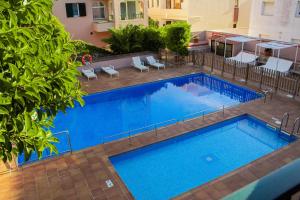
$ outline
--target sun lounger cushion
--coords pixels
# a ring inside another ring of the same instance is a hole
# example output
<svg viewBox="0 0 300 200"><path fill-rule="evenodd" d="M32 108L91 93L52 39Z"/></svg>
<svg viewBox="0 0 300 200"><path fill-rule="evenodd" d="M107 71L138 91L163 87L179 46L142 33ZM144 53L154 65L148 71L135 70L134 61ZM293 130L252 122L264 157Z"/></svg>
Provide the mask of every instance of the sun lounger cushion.
<svg viewBox="0 0 300 200"><path fill-rule="evenodd" d="M144 65L141 60L139 56L135 57L132 57L133 64L133 68L134 67L141 70L141 71L146 70L150 71L149 70L149 68Z"/></svg>
<svg viewBox="0 0 300 200"><path fill-rule="evenodd" d="M108 67L101 67L103 68L101 69L110 75L117 75L120 73L113 68L115 67L110 66Z"/></svg>
<svg viewBox="0 0 300 200"><path fill-rule="evenodd" d="M149 56L147 57L146 58L146 59L149 65L153 66L157 68L163 68L166 66L164 64L160 63L156 60L155 60L153 56Z"/></svg>

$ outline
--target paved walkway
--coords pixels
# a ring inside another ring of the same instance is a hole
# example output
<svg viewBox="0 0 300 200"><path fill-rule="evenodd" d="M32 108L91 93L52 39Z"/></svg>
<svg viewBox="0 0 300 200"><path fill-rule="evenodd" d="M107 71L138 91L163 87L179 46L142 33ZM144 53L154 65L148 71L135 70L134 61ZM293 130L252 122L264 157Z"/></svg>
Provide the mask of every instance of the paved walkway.
<svg viewBox="0 0 300 200"><path fill-rule="evenodd" d="M24 199L29 200L40 199L44 200L51 199L100 199L115 200L124 199L134 199L108 160L108 156L113 155L182 134L244 113L249 113L274 125L273 117L280 119L285 112L291 112L291 122L300 112L300 103L284 97L277 96L265 103L259 100L226 110L223 117L222 112L215 113L205 116L204 120L200 118L178 123L158 130L157 135L154 131L146 134L137 135L130 140L125 139L107 144L94 147L56 158L43 161L25 167L13 172L0 175L0 199ZM250 164L239 169L220 178L185 193L176 199L218 199L286 164L299 157L300 157L300 140L294 143L255 161ZM157 71L153 69L148 74L147 72L141 73L132 69L124 69L120 71L120 78L109 78L107 75L101 74L100 79L96 80L87 81L80 77L84 90L90 93L130 85L178 76L195 72L199 72L200 68L190 67L180 67ZM105 181L111 179L114 185L111 189L107 187ZM287 130L291 130L292 124L289 124Z"/></svg>

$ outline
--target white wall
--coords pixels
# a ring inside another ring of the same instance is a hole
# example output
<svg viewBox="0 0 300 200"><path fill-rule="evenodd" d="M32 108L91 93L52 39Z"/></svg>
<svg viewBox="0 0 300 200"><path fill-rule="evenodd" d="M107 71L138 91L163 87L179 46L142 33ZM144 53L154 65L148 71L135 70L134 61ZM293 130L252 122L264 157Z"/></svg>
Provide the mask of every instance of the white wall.
<svg viewBox="0 0 300 200"><path fill-rule="evenodd" d="M216 29L220 29L232 27L233 23L233 15L234 1L222 0L223 1L217 0L189 0L189 20L192 25L192 31L200 31Z"/></svg>
<svg viewBox="0 0 300 200"><path fill-rule="evenodd" d="M227 29L233 27L233 21L234 7L235 3L234 0L184 0L182 4L182 9L169 9L165 10L165 4L166 0L160 0L160 6L158 7L150 5L149 12L149 16L156 20L160 21L160 25L166 22L166 16L171 20L187 20L192 26L192 32L196 32L200 31L218 29ZM239 17L238 28L242 27L248 30L249 24L250 9L251 5L251 0L239 0L240 8Z"/></svg>
<svg viewBox="0 0 300 200"><path fill-rule="evenodd" d="M274 0L275 4L275 11L273 16L262 16L262 0L252 0L252 4L250 20L249 34L252 36L259 37L260 33L264 35L262 37L271 39L276 40L280 40L290 42L292 38L296 39L300 39L300 17L295 16L297 4L298 0Z"/></svg>

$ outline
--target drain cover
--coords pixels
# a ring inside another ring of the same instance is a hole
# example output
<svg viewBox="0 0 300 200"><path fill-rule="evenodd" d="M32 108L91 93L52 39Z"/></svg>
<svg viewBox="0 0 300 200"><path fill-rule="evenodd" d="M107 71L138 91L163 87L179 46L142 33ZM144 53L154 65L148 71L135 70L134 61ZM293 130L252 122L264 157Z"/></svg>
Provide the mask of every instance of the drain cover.
<svg viewBox="0 0 300 200"><path fill-rule="evenodd" d="M109 179L110 180L106 180L105 182L108 188L110 188L114 186L113 182Z"/></svg>
<svg viewBox="0 0 300 200"><path fill-rule="evenodd" d="M209 162L213 161L213 158L209 156L207 156L206 159L207 162Z"/></svg>
<svg viewBox="0 0 300 200"><path fill-rule="evenodd" d="M216 156L215 156L212 154L207 154L209 155L205 155L202 157L205 162L210 163L216 160L217 159Z"/></svg>

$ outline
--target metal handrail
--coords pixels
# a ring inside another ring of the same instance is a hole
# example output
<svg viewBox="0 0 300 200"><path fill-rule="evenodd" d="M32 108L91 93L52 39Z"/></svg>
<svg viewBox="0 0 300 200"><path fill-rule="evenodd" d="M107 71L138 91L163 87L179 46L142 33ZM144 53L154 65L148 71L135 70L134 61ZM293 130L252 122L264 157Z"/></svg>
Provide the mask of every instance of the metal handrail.
<svg viewBox="0 0 300 200"><path fill-rule="evenodd" d="M289 119L289 115L290 116L288 112L286 112L285 114L284 112L283 118L282 118L279 130L283 130L282 129L284 122L285 122L284 128L286 128L288 124Z"/></svg>
<svg viewBox="0 0 300 200"><path fill-rule="evenodd" d="M299 117L297 118L296 118L293 125L292 134L297 134L295 135L299 134L300 126L300 117ZM297 126L298 124L298 128Z"/></svg>
<svg viewBox="0 0 300 200"><path fill-rule="evenodd" d="M73 151L70 137L70 133L69 130L65 130L63 131L58 132L54 133L53 132L53 136L63 134L65 133L67 137L67 141L70 148L70 153L74 152ZM66 152L61 152L64 153L69 151L64 151Z"/></svg>
<svg viewBox="0 0 300 200"><path fill-rule="evenodd" d="M193 113L186 115L179 119L174 118L172 119L161 122L156 123L145 126L139 128L133 129L116 134L108 136L102 138L103 144L106 143L107 139L112 138L123 135L128 135L127 137L130 141L130 139L132 135L130 133L148 128L153 127L155 129L144 132L146 133L154 130L157 137L157 129L160 128L159 125L164 124L168 122L174 121L177 122L183 122L190 118L188 117L202 113L202 116L204 120L205 112L205 111L209 111L211 109L203 109L203 110ZM224 117L225 108L230 108L234 105L229 104L231 105L221 105L223 106L215 112L219 112L221 109ZM164 126L163 128L165 128ZM141 134L143 134L142 132Z"/></svg>
<svg viewBox="0 0 300 200"><path fill-rule="evenodd" d="M67 136L67 141L70 149L68 152L68 150L61 152L60 151L57 155L53 154L50 154L50 151L49 154L50 155L47 155L41 159L45 159L53 157L59 155L70 152L71 154L73 151L70 138L70 132L67 130L63 130L65 131L61 131L59 132L53 133L53 136L64 134ZM25 161L22 165L31 163L39 160L28 160L30 161ZM18 157L16 157L15 162L18 168L19 166L20 168L20 163L18 161Z"/></svg>
<svg viewBox="0 0 300 200"><path fill-rule="evenodd" d="M129 130L124 132L122 132L118 134L111 135L103 138L103 144L105 140L106 139L111 138L122 135L127 135L127 133L129 138L131 135L130 133L140 130L152 127L155 127L155 131L156 130L158 125L173 121L177 121L177 119L173 118L174 119L167 120L165 121L152 124L138 128Z"/></svg>

